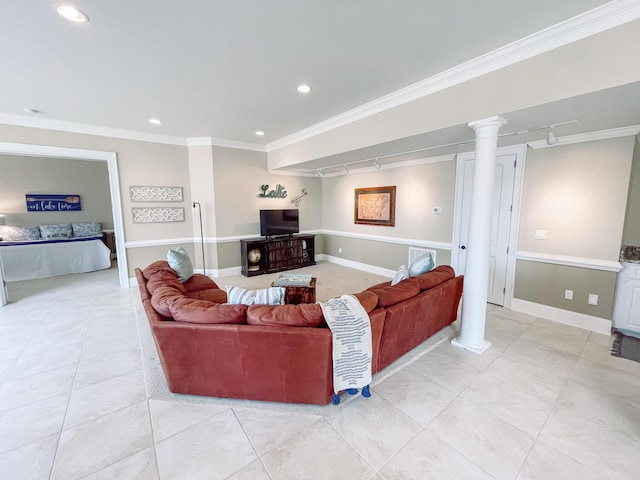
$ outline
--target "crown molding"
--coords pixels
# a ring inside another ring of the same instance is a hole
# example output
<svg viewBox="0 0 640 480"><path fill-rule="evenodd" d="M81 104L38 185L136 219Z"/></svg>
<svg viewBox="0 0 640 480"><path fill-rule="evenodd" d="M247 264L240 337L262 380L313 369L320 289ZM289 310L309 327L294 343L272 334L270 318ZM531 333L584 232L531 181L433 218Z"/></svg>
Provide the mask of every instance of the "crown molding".
<svg viewBox="0 0 640 480"><path fill-rule="evenodd" d="M527 145L534 149L546 148L598 140L602 140L630 136L634 136L640 133L640 125L629 126L617 128L572 135L562 137L558 136L558 142L553 145L548 145L545 140L539 140L527 143Z"/></svg>
<svg viewBox="0 0 640 480"><path fill-rule="evenodd" d="M25 116L0 113L0 124L5 124L33 128L37 128L81 134L102 136L116 138L156 143L185 146L187 144L185 138L163 135L153 134L112 128L51 119L28 117Z"/></svg>
<svg viewBox="0 0 640 480"><path fill-rule="evenodd" d="M486 74L503 68L640 18L640 2L636 0L614 0L606 4L535 33L435 75L384 96L270 143L266 146L268 153L281 148L418 99L479 77Z"/></svg>
<svg viewBox="0 0 640 480"><path fill-rule="evenodd" d="M216 146L255 151L262 152L267 152L266 146L252 143L219 138L211 137L188 137L186 141L187 146Z"/></svg>

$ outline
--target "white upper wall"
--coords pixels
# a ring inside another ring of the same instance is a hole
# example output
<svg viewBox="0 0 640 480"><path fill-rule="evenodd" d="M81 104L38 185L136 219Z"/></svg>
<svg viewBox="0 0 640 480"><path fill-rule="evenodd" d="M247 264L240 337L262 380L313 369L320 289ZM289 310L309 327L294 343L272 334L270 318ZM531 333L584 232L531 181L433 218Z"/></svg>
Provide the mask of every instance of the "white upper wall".
<svg viewBox="0 0 640 480"><path fill-rule="evenodd" d="M529 149L527 155L520 222L518 250L530 252L617 261L621 245L634 142L634 136L533 150ZM535 230L546 230L548 239L544 240L535 239Z"/></svg>

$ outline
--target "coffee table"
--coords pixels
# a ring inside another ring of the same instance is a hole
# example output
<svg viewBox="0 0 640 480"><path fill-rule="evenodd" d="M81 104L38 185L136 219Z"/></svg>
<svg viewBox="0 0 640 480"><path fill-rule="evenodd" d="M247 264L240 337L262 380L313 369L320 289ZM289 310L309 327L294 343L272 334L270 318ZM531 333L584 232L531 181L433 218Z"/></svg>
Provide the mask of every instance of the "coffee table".
<svg viewBox="0 0 640 480"><path fill-rule="evenodd" d="M316 277L312 277L309 286L291 285L285 286L285 304L291 304L314 303L316 302Z"/></svg>

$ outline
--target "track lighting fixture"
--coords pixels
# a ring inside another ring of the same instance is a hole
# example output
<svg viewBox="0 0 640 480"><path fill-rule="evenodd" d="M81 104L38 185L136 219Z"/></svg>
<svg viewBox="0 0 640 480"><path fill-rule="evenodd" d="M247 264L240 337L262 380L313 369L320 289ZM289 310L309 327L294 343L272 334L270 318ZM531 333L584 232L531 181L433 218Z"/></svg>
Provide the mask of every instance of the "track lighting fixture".
<svg viewBox="0 0 640 480"><path fill-rule="evenodd" d="M342 167L342 174L349 174L348 166L356 170L367 167L372 162L375 169L380 169L382 166L380 159L387 159L403 155L413 154L451 147L457 147L475 142L475 138L464 141L435 145L417 149L362 159L343 164L337 164L323 167L330 176L341 173L338 169ZM559 141L554 129L557 127L576 123L577 119L563 122L536 126L525 129L498 134L498 137L502 137L525 134L530 132L547 130L546 137L546 142L548 146L555 145ZM324 172L317 168L315 177L324 176ZM310 174L315 170L312 169L305 171Z"/></svg>

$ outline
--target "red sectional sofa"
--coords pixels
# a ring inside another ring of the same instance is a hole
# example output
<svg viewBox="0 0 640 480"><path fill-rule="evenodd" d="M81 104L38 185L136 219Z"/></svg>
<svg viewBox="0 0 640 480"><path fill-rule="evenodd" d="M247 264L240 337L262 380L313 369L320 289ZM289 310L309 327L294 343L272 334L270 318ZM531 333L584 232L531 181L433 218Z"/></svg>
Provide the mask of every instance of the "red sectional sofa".
<svg viewBox="0 0 640 480"><path fill-rule="evenodd" d="M267 401L328 405L333 394L332 355L332 334L323 319L320 304L282 305L226 305L226 292L207 276L196 274L182 284L166 261L156 261L143 270L136 268L135 272L142 301L170 390L175 393ZM375 285L355 295L368 313L371 322L373 355L372 373L378 372L455 320L462 291L463 277L455 275L451 266L439 266L430 272L407 279L394 286L387 282Z"/></svg>

